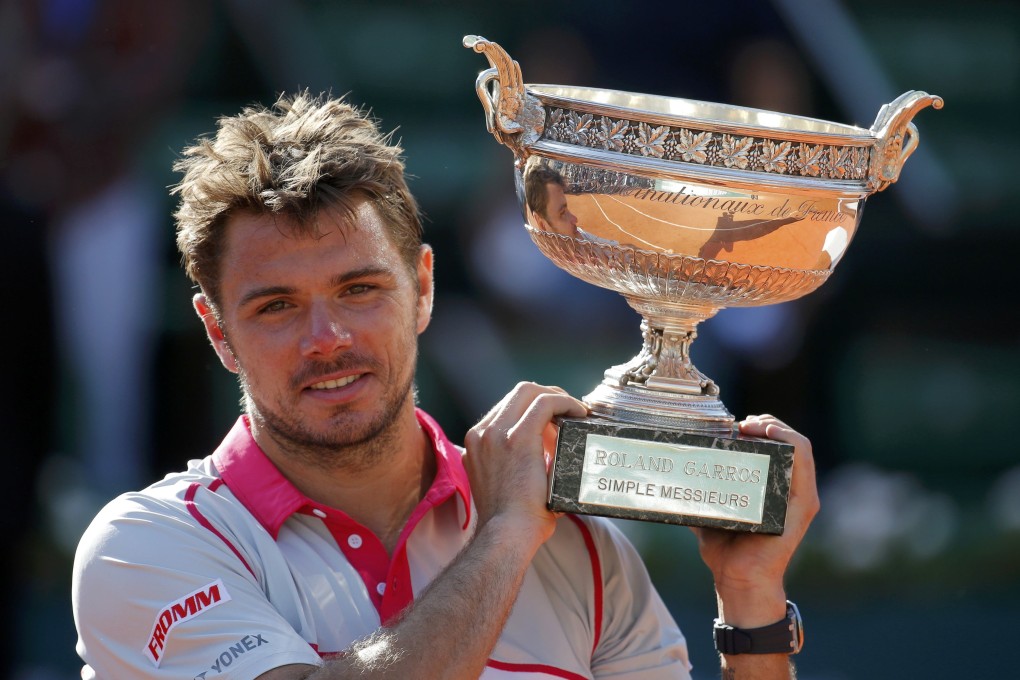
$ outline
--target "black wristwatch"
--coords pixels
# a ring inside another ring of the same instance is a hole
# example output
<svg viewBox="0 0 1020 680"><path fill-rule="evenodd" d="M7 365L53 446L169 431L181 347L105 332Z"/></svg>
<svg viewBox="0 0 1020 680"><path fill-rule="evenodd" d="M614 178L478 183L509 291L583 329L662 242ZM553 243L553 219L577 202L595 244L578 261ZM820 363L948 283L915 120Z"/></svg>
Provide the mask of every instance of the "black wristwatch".
<svg viewBox="0 0 1020 680"><path fill-rule="evenodd" d="M729 655L740 654L797 654L803 646L803 623L797 606L792 601L787 601L787 613L785 618L773 624L753 629L739 629L716 620L713 631L716 649L721 653Z"/></svg>

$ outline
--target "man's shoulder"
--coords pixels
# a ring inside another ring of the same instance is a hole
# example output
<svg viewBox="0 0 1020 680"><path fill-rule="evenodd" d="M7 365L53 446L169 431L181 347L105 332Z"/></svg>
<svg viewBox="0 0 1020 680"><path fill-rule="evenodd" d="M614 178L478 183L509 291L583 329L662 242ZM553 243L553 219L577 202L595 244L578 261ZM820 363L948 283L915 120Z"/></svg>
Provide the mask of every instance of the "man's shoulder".
<svg viewBox="0 0 1020 680"><path fill-rule="evenodd" d="M214 489L223 483L210 457L188 461L186 469L168 474L161 479L140 490L126 492L110 500L98 514L97 518L112 519L120 514L148 508L169 511L173 508L185 509L189 496L193 497L199 488Z"/></svg>
<svg viewBox="0 0 1020 680"><path fill-rule="evenodd" d="M136 550L145 554L161 549L173 550L173 545L167 542L167 536L172 534L178 544L190 534L199 538L203 532L195 531L210 523L221 524L235 513L241 520L248 512L228 494L209 457L204 459L189 461L186 470L168 474L162 479L141 490L124 493L111 500L99 511L83 534L78 546L78 558L86 557L101 546L104 554L125 553L117 557L127 559Z"/></svg>

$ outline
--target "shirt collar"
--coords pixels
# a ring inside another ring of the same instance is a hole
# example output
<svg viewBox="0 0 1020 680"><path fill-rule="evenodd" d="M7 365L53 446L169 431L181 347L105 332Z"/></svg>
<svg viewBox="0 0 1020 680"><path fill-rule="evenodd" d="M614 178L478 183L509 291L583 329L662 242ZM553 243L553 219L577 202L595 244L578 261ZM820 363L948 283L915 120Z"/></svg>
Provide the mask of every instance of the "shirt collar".
<svg viewBox="0 0 1020 680"><path fill-rule="evenodd" d="M244 415L239 418L211 457L221 477L232 492L275 539L284 522L295 512L304 507L313 507L318 505L299 491L285 478L260 448L251 435L248 417ZM420 409L415 409L419 424L431 443L437 461L436 476L422 503L434 507L445 501L455 492L459 495L465 510L464 529L469 525L471 508L469 480L463 464L461 450L447 438L436 421Z"/></svg>

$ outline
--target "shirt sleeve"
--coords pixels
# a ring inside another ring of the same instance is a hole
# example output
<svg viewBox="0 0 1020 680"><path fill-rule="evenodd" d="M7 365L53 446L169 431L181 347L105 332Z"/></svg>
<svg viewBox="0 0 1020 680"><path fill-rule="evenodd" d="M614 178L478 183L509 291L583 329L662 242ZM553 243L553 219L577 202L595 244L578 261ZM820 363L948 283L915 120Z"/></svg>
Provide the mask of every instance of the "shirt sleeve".
<svg viewBox="0 0 1020 680"><path fill-rule="evenodd" d="M610 521L601 518L585 517L584 522L590 528L599 558L603 585L603 618L601 634L592 658L592 673L596 679L661 680L689 680L691 668L685 639L651 582L643 562L630 542Z"/></svg>
<svg viewBox="0 0 1020 680"><path fill-rule="evenodd" d="M203 526L182 504L134 494L115 500L101 512L86 531L77 549L72 580L72 608L79 637L76 649L85 662L82 678L253 678L269 670L287 664L321 665L318 654L270 602L258 578L260 568L242 540L233 538L227 526Z"/></svg>

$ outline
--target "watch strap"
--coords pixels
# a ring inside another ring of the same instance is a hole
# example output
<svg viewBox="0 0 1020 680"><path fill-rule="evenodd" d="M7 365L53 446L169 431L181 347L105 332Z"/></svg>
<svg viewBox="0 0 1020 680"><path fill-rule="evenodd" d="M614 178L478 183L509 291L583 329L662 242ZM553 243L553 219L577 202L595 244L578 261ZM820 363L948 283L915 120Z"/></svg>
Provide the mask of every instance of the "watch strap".
<svg viewBox="0 0 1020 680"><path fill-rule="evenodd" d="M803 627L799 611L793 602L787 600L787 616L774 624L752 629L741 629L721 622L717 619L714 626L713 633L717 651L727 655L740 654L797 654L803 645Z"/></svg>

